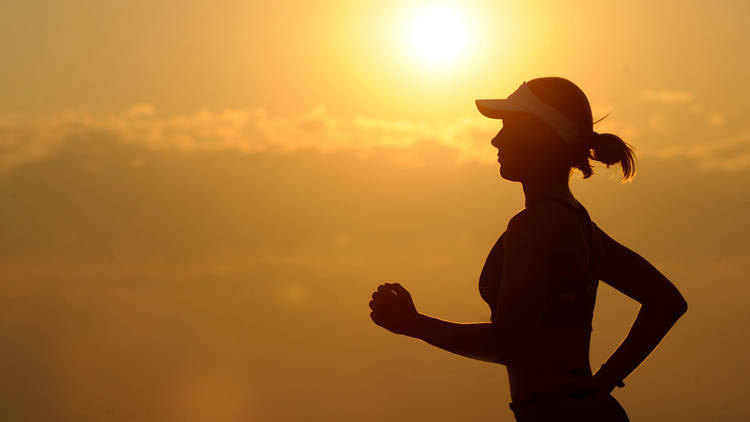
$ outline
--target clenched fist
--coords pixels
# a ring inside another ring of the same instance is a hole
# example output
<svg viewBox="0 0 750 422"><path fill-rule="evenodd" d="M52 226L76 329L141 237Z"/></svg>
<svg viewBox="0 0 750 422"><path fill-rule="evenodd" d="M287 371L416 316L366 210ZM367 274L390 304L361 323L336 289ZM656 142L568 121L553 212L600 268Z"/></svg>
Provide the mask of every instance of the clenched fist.
<svg viewBox="0 0 750 422"><path fill-rule="evenodd" d="M377 290L372 294L372 300L368 303L371 310L370 317L376 324L398 334L405 334L410 326L416 319L419 314L416 309L410 294L404 287L397 283L386 283L379 286Z"/></svg>

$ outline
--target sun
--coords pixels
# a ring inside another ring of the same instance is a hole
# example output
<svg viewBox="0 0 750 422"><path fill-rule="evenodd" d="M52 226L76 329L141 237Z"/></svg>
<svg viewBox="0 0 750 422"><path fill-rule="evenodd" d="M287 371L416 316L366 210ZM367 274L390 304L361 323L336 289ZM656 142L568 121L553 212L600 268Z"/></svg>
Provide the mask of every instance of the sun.
<svg viewBox="0 0 750 422"><path fill-rule="evenodd" d="M432 6L419 11L414 17L411 24L411 39L412 45L417 54L429 62L446 62L457 58L465 49L468 37L468 29L464 16L456 10L446 6Z"/></svg>

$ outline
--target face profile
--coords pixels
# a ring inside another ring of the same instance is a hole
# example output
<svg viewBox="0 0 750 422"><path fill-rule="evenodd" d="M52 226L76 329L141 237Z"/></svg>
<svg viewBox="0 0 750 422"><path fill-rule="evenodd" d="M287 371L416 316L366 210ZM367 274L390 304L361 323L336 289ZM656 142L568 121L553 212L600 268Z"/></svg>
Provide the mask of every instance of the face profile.
<svg viewBox="0 0 750 422"><path fill-rule="evenodd" d="M558 172L565 172L569 167L569 152L552 131L540 121L529 114L521 113L514 113L503 119L502 128L491 140L490 144L498 150L499 171L502 178L511 181L522 182L531 178L540 177L552 171Z"/></svg>

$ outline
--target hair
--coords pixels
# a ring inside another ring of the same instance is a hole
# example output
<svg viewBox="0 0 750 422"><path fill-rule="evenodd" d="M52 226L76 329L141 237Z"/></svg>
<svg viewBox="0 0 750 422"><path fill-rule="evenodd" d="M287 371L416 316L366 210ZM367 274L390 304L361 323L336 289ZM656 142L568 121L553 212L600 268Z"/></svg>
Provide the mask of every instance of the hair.
<svg viewBox="0 0 750 422"><path fill-rule="evenodd" d="M581 145L573 151L569 167L579 169L583 174L584 180L594 174L589 158L603 163L608 167L619 163L623 172L622 183L627 182L634 177L636 170L636 160L633 148L618 136L610 133L598 133L593 130L593 125L601 120L593 121L591 108L587 98L581 89L569 80L558 77L545 77L531 80L527 83L529 87L543 102L561 112L577 126L582 134Z"/></svg>

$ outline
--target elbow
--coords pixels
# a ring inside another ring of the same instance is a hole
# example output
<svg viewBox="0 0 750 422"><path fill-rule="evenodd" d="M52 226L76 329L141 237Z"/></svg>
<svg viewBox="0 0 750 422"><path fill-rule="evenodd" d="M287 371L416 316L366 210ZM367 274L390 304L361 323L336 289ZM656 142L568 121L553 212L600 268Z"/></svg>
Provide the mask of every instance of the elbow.
<svg viewBox="0 0 750 422"><path fill-rule="evenodd" d="M485 346L492 352L494 362L503 365L510 365L518 360L519 356L524 354L518 353L520 344L519 337L515 335L516 333L497 323L492 323L492 334L484 339L490 343Z"/></svg>
<svg viewBox="0 0 750 422"><path fill-rule="evenodd" d="M649 311L660 315L665 318L676 322L681 316L687 312L688 305L686 300L678 293L667 301L653 302L648 304L644 304Z"/></svg>
<svg viewBox="0 0 750 422"><path fill-rule="evenodd" d="M678 318L682 316L683 314L687 312L688 306L687 301L680 294L678 302L676 305L675 311Z"/></svg>
<svg viewBox="0 0 750 422"><path fill-rule="evenodd" d="M687 302L683 296L679 292L675 291L673 298L669 302L668 310L674 315L675 319L677 319L683 315L687 310L688 306Z"/></svg>

